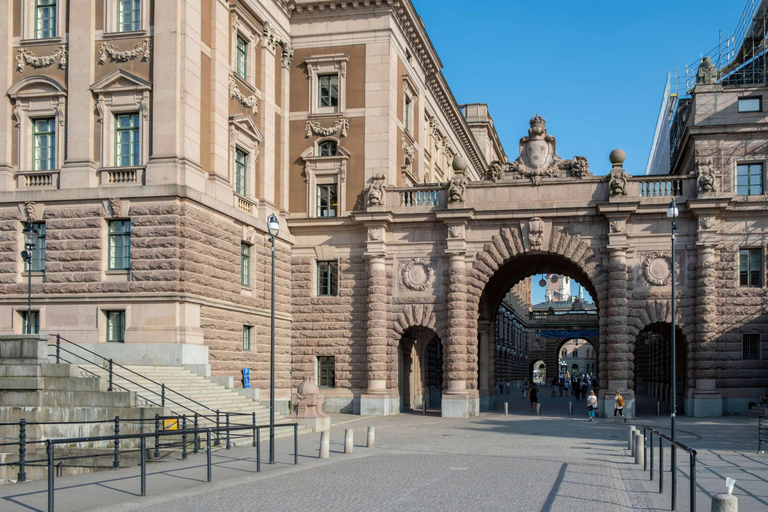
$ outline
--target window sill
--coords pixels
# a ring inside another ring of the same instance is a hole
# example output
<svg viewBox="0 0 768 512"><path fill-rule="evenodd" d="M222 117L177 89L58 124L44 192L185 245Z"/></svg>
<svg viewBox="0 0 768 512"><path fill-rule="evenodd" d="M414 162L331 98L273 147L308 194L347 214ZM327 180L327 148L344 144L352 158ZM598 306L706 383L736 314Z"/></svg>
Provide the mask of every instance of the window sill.
<svg viewBox="0 0 768 512"><path fill-rule="evenodd" d="M105 281L114 282L125 282L130 281L130 270L107 270L104 275Z"/></svg>
<svg viewBox="0 0 768 512"><path fill-rule="evenodd" d="M21 39L19 42L20 46L25 46L32 47L37 46L54 45L58 45L64 43L64 38L60 36L48 38L43 38Z"/></svg>
<svg viewBox="0 0 768 512"><path fill-rule="evenodd" d="M253 292L251 288L247 287L243 287L241 284L241 295L251 297L253 296Z"/></svg>
<svg viewBox="0 0 768 512"><path fill-rule="evenodd" d="M32 271L31 278L32 284L41 284L45 282L45 271ZM30 276L30 272L23 271L21 275L25 285L29 280Z"/></svg>
<svg viewBox="0 0 768 512"><path fill-rule="evenodd" d="M232 75L236 80L238 84L243 86L247 88L249 92L256 95L260 100L260 91L256 88L255 84L253 84L247 79L245 79L241 76L235 71L233 70Z"/></svg>
<svg viewBox="0 0 768 512"><path fill-rule="evenodd" d="M120 32L108 32L104 31L102 35L102 39L128 39L144 37L148 36L148 30L140 30Z"/></svg>
<svg viewBox="0 0 768 512"><path fill-rule="evenodd" d="M345 115L343 111L336 111L334 112L330 111L326 112L322 111L315 111L308 114L308 119L320 119L341 118Z"/></svg>

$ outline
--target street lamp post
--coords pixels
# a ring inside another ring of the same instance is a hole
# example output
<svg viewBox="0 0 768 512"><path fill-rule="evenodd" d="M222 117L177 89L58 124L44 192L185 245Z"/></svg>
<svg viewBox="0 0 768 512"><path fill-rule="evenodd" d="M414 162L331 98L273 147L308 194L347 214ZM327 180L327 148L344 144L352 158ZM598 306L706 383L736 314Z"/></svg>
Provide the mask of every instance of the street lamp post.
<svg viewBox="0 0 768 512"><path fill-rule="evenodd" d="M270 416L269 439L269 464L275 464L274 452L275 432L274 410L275 394L275 376L274 372L275 366L275 239L279 231L279 221L275 215L271 214L268 219L268 230L271 236L270 240L271 244L271 322L270 345Z"/></svg>
<svg viewBox="0 0 768 512"><path fill-rule="evenodd" d="M671 365L671 413L670 417L671 439L675 441L676 427L675 429L676 415L676 307L675 284L676 286L675 249L675 232L678 227L675 221L679 213L674 197L667 210L667 215L671 220L671 270L672 272L671 289L671 355L670 359ZM671 461L672 501L673 505L676 501L676 449L674 445L671 446Z"/></svg>
<svg viewBox="0 0 768 512"><path fill-rule="evenodd" d="M32 252L36 246L38 231L36 230L31 222L28 222L22 232L25 239L25 248L21 253L22 260L27 264L28 282L28 286L27 323L26 334L32 334L31 301L31 280L32 270L31 266L32 258Z"/></svg>

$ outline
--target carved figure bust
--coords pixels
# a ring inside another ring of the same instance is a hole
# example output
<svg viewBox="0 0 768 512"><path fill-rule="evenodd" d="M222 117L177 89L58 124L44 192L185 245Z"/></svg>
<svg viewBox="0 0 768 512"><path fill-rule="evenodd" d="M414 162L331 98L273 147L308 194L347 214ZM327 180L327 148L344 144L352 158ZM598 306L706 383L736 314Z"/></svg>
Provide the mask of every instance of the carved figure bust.
<svg viewBox="0 0 768 512"><path fill-rule="evenodd" d="M489 164L488 170L486 174L486 178L491 181L496 182L502 179L504 174L504 164L499 161L494 161Z"/></svg>
<svg viewBox="0 0 768 512"><path fill-rule="evenodd" d="M625 176L623 172L619 172L615 173L612 172L610 176L609 189L609 193L611 197L619 195L627 195L627 181Z"/></svg>
<svg viewBox="0 0 768 512"><path fill-rule="evenodd" d="M713 162L711 158L702 158L697 161L698 173L697 183L698 187L698 194L716 193L717 189L715 176L712 167Z"/></svg>
<svg viewBox="0 0 768 512"><path fill-rule="evenodd" d="M462 176L458 176L451 179L449 186L449 202L464 202L464 195L466 191L466 179Z"/></svg>
<svg viewBox="0 0 768 512"><path fill-rule="evenodd" d="M324 399L318 387L313 380L305 377L299 386L296 393L296 397L293 403L294 409L296 412L296 417L300 419L305 418L321 418L326 416L322 410Z"/></svg>
<svg viewBox="0 0 768 512"><path fill-rule="evenodd" d="M713 84L717 83L717 70L716 66L712 62L709 56L703 58L697 72L697 84Z"/></svg>

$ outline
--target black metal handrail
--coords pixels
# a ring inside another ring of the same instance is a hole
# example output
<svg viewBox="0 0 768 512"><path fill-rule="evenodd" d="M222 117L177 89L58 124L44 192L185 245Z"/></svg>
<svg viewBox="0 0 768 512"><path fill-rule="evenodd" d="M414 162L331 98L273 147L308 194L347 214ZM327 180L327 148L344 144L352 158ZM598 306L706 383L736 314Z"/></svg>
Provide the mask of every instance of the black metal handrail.
<svg viewBox="0 0 768 512"><path fill-rule="evenodd" d="M768 426L763 425L763 415L758 416L758 454L763 453L762 447L763 443L768 443Z"/></svg>
<svg viewBox="0 0 768 512"><path fill-rule="evenodd" d="M690 495L689 500L691 512L696 512L696 461L697 451L648 426L643 426L644 441L643 450L643 470L648 470L648 464L647 449L650 448L650 480L653 481L654 464L653 447L653 435L659 436L659 493L663 493L664 487L664 481L663 460L664 462L663 441L670 443L673 452L678 448L686 451L689 455L690 487ZM676 466L671 466L671 510L676 510L677 487ZM650 435L645 434L650 431Z"/></svg>

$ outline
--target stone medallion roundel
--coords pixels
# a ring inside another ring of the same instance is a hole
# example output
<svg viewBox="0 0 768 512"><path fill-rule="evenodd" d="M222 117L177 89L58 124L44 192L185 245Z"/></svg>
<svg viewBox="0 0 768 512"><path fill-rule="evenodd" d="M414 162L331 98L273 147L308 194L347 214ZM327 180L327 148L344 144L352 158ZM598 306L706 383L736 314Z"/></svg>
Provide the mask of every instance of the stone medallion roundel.
<svg viewBox="0 0 768 512"><path fill-rule="evenodd" d="M649 255L645 260L643 267L643 274L647 281L653 285L662 286L669 284L672 278L672 267L670 259L666 254L661 254L656 252Z"/></svg>
<svg viewBox="0 0 768 512"><path fill-rule="evenodd" d="M413 259L401 266L401 275L402 283L408 288L415 291L422 291L428 288L433 284L435 277L435 271L431 267L427 261L420 259Z"/></svg>

